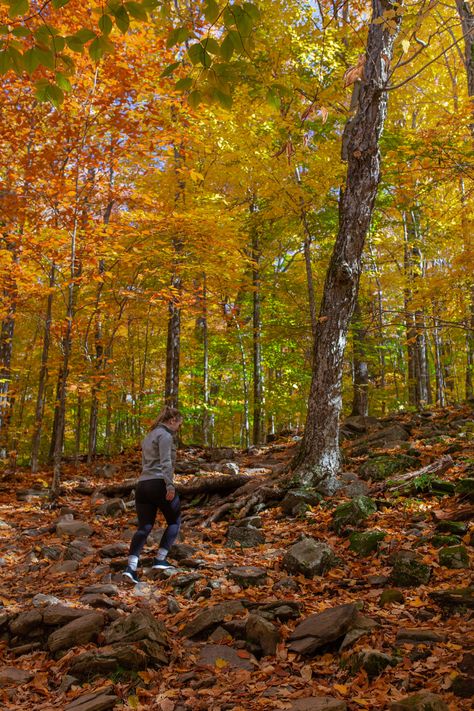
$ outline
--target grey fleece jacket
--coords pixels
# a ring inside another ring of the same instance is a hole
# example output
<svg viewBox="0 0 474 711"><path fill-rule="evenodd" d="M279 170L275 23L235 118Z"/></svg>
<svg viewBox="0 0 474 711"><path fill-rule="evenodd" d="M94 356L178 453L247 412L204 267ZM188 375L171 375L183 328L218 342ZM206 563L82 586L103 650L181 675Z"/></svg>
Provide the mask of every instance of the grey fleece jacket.
<svg viewBox="0 0 474 711"><path fill-rule="evenodd" d="M166 484L167 491L174 487L174 469L176 458L176 447L174 442L173 433L164 425L161 424L147 434L142 443L142 472L138 480L140 481L155 479L163 479Z"/></svg>

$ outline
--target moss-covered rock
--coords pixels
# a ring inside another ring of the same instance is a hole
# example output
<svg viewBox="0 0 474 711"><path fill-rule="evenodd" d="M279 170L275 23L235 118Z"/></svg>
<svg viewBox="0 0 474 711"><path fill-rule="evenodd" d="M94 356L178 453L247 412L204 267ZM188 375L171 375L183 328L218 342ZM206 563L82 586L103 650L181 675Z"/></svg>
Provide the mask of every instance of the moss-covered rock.
<svg viewBox="0 0 474 711"><path fill-rule="evenodd" d="M423 584L427 584L431 575L431 566L425 564L419 556L411 551L400 551L393 559L393 566L390 579L393 584L403 587L415 587Z"/></svg>
<svg viewBox="0 0 474 711"><path fill-rule="evenodd" d="M312 490L299 488L301 489L292 489L287 492L281 503L281 507L284 513L295 516L303 515L311 507L318 505L323 499L322 495Z"/></svg>
<svg viewBox="0 0 474 711"><path fill-rule="evenodd" d="M405 601L405 597L401 591L397 589L385 589L382 593L379 599L380 606L384 606L388 604L394 603L398 603L403 604Z"/></svg>
<svg viewBox="0 0 474 711"><path fill-rule="evenodd" d="M403 472L420 464L418 460L414 457L403 454L399 454L394 456L388 455L382 455L371 457L360 467L359 474L362 479L370 479L374 481L382 481L396 473Z"/></svg>
<svg viewBox="0 0 474 711"><path fill-rule="evenodd" d="M430 692L422 691L415 694L411 695L392 703L390 706L390 711L449 711L447 705L441 697Z"/></svg>
<svg viewBox="0 0 474 711"><path fill-rule="evenodd" d="M364 669L370 681L381 674L388 665L393 666L397 663L396 660L388 655L377 650L369 649L364 649L350 657L349 667L352 673L357 673L360 669Z"/></svg>
<svg viewBox="0 0 474 711"><path fill-rule="evenodd" d="M474 477L469 477L459 480L456 484L456 493L465 497L472 501L474 500Z"/></svg>
<svg viewBox="0 0 474 711"><path fill-rule="evenodd" d="M379 542L385 538L387 534L385 531L375 530L363 532L354 532L349 536L350 544L350 549L364 557L370 555L373 551L377 550Z"/></svg>
<svg viewBox="0 0 474 711"><path fill-rule="evenodd" d="M349 502L341 505L336 508L333 514L333 518L332 525L335 531L339 534L343 533L348 528L355 528L372 514L377 511L377 507L370 497L362 496L357 496Z"/></svg>
<svg viewBox="0 0 474 711"><path fill-rule="evenodd" d="M469 559L468 552L465 546L461 545L457 545L455 546L451 546L441 549L439 553L439 560L440 564L446 567L454 569L469 568Z"/></svg>
<svg viewBox="0 0 474 711"><path fill-rule="evenodd" d="M440 548L444 546L455 546L461 544L461 539L455 535L451 535L435 534L430 540L431 544L436 548Z"/></svg>
<svg viewBox="0 0 474 711"><path fill-rule="evenodd" d="M460 521L453 521L446 520L442 521L439 521L436 527L438 532L443 532L448 533L459 536L464 536L468 529L467 523Z"/></svg>

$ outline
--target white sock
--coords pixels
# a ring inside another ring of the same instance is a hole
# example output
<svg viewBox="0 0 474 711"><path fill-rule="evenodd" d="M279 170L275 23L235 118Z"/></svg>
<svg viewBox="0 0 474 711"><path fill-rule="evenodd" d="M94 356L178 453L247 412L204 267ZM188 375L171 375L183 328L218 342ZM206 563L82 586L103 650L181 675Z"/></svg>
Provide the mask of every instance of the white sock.
<svg viewBox="0 0 474 711"><path fill-rule="evenodd" d="M128 558L128 565L134 572L135 570L136 572L139 559L138 556L130 555Z"/></svg>
<svg viewBox="0 0 474 711"><path fill-rule="evenodd" d="M159 560L163 560L166 559L168 552L168 550L164 548L159 548L157 555L157 559Z"/></svg>

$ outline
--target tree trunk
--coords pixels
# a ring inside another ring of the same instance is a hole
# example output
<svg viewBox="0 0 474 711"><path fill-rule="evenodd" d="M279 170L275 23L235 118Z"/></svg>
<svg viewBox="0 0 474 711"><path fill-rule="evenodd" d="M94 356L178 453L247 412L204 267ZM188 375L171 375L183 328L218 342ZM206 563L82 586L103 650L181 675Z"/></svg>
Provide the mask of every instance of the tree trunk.
<svg viewBox="0 0 474 711"><path fill-rule="evenodd" d="M179 396L180 341L181 319L181 310L175 298L171 298L168 306L169 312L167 339L166 362L165 395L166 404L178 408ZM179 290L181 287L181 280L173 276L173 287Z"/></svg>
<svg viewBox="0 0 474 711"><path fill-rule="evenodd" d="M347 153L348 167L345 190L340 196L340 220L338 234L326 277L315 341L312 378L305 431L300 450L292 465L303 482L330 494L338 488L337 473L340 467L339 434L339 416L341 408L341 386L344 354L347 332L356 299L360 276L362 251L371 219L380 176L380 156L378 144L386 115L388 70L393 52L393 45L401 20L396 18L395 30L389 30L384 23L370 25L366 50L365 75L358 93L357 113L346 125L343 138L343 151ZM393 8L391 3L384 0L372 0L373 20L382 17L384 12Z"/></svg>
<svg viewBox="0 0 474 711"><path fill-rule="evenodd" d="M37 473L39 465L39 455L43 422L45 399L45 393L48 376L48 364L51 335L53 295L53 291L55 284L55 273L56 267L54 261L51 266L49 285L50 290L48 295L45 315L44 328L43 345L36 403L34 432L32 442L31 467L32 473Z"/></svg>
<svg viewBox="0 0 474 711"><path fill-rule="evenodd" d="M259 241L258 228L253 225L252 234L252 264L253 308L253 392L254 399L253 408L253 444L257 445L262 443L263 439L264 421L264 390L262 366L261 339L262 322L261 321L261 286L260 263L261 255Z"/></svg>
<svg viewBox="0 0 474 711"><path fill-rule="evenodd" d="M352 410L351 415L368 416L368 390L369 382L368 367L366 355L367 347L366 348L367 331L362 322L362 315L359 298L357 298L354 308L353 319L353 386L354 388Z"/></svg>
<svg viewBox="0 0 474 711"><path fill-rule="evenodd" d="M8 431L13 409L15 398L12 388L12 379L11 366L15 325L17 290L15 274L15 265L19 259L17 247L14 242L9 239L5 238L5 248L8 253L11 264L11 268L8 273L3 291L3 299L6 306L6 314L1 324L0 333L0 458L6 457L8 449Z"/></svg>
<svg viewBox="0 0 474 711"><path fill-rule="evenodd" d="M443 407L446 405L445 394L444 375L442 365L441 354L442 350L440 328L438 319L434 317L433 339L434 349L435 372L436 392L436 402L438 406Z"/></svg>

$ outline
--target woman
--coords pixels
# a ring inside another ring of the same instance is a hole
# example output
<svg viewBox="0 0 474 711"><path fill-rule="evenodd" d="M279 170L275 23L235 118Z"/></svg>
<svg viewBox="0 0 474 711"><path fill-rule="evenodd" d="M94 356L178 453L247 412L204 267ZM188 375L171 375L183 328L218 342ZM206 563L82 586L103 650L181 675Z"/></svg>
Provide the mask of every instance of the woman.
<svg viewBox="0 0 474 711"><path fill-rule="evenodd" d="M176 448L174 442L174 435L182 424L183 419L181 413L175 408L166 406L155 421L142 443L142 471L136 488L135 499L138 522L138 529L133 536L130 546L128 564L122 575L134 583L138 583L137 568L140 554L154 525L158 509L165 518L167 525L160 542L159 549L153 565L153 569L164 569L173 567L167 560L168 552L178 536L181 524L180 501L174 486L174 468L176 456Z"/></svg>

